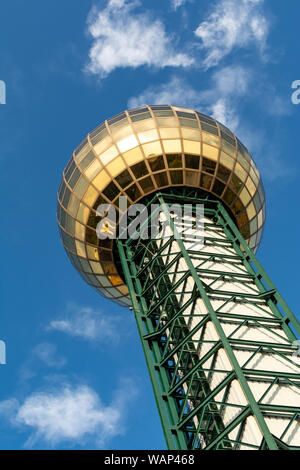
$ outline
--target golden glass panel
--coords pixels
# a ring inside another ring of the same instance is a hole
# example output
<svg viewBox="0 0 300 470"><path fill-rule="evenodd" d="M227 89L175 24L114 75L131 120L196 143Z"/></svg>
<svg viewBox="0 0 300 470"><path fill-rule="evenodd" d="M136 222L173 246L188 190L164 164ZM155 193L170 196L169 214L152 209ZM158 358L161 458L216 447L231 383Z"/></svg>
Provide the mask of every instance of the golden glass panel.
<svg viewBox="0 0 300 470"><path fill-rule="evenodd" d="M115 142L121 140L125 139L124 138L133 134L133 130L131 126L126 119L122 121L118 122L117 124L109 125L112 137Z"/></svg>
<svg viewBox="0 0 300 470"><path fill-rule="evenodd" d="M243 226L247 223L248 223L248 218L246 212L246 211L241 212L243 213L238 214L236 218L239 225L240 226L242 227Z"/></svg>
<svg viewBox="0 0 300 470"><path fill-rule="evenodd" d="M85 258L80 258L79 260L82 267L82 270L87 273L91 273L92 275L92 271L90 266L88 262ZM94 281L93 276L91 277L87 276L92 280L93 283Z"/></svg>
<svg viewBox="0 0 300 470"><path fill-rule="evenodd" d="M175 117L156 117L156 119L158 127L177 127L180 125Z"/></svg>
<svg viewBox="0 0 300 470"><path fill-rule="evenodd" d="M166 172L161 172L163 173L158 173L154 175L156 182L156 183L158 187L163 187L168 185L169 183Z"/></svg>
<svg viewBox="0 0 300 470"><path fill-rule="evenodd" d="M258 187L259 181L259 179L254 171L252 167L250 167L250 176L256 187L257 185Z"/></svg>
<svg viewBox="0 0 300 470"><path fill-rule="evenodd" d="M98 249L95 247L88 245L86 245L87 257L92 260L99 260L99 256Z"/></svg>
<svg viewBox="0 0 300 470"><path fill-rule="evenodd" d="M94 178L93 182L94 186L100 191L104 189L108 184L111 180L111 178L105 170L103 170Z"/></svg>
<svg viewBox="0 0 300 470"><path fill-rule="evenodd" d="M235 161L235 160L225 153L226 152L221 151L220 154L220 163L227 167L227 168L232 169L233 169Z"/></svg>
<svg viewBox="0 0 300 470"><path fill-rule="evenodd" d="M240 200L241 199L238 199L234 202L233 207L233 213L236 214L241 213L239 212L243 211L244 207Z"/></svg>
<svg viewBox="0 0 300 470"><path fill-rule="evenodd" d="M231 206L236 197L236 194L230 189L228 187L223 196L223 198L225 202L228 206Z"/></svg>
<svg viewBox="0 0 300 470"><path fill-rule="evenodd" d="M132 124L135 131L137 133L143 132L148 130L153 129L156 127L155 123L153 119L148 119L140 121L134 122Z"/></svg>
<svg viewBox="0 0 300 470"><path fill-rule="evenodd" d="M86 258L86 255L85 244L77 240L75 240L76 249L78 256L80 256Z"/></svg>
<svg viewBox="0 0 300 470"><path fill-rule="evenodd" d="M201 143L199 142L188 140L183 140L183 148L185 153L200 154L201 152Z"/></svg>
<svg viewBox="0 0 300 470"><path fill-rule="evenodd" d="M256 191L256 188L251 178L249 176L248 178L245 185L250 193L252 197L253 197Z"/></svg>
<svg viewBox="0 0 300 470"><path fill-rule="evenodd" d="M107 149L104 153L102 153L99 157L101 161L104 166L117 156L119 152L118 151L115 145L112 145L111 147Z"/></svg>
<svg viewBox="0 0 300 470"><path fill-rule="evenodd" d="M117 272L116 268L114 264L115 263L109 262L104 262L106 263L102 263L102 265L105 275L114 274L118 273Z"/></svg>
<svg viewBox="0 0 300 470"><path fill-rule="evenodd" d="M75 224L75 237L80 240L84 241L85 233L85 226L76 221Z"/></svg>
<svg viewBox="0 0 300 470"><path fill-rule="evenodd" d="M254 205L252 201L249 206L246 208L248 209L246 209L249 220L253 220L252 219L256 214L255 206Z"/></svg>
<svg viewBox="0 0 300 470"><path fill-rule="evenodd" d="M118 288L108 288L107 291L108 289L109 293L112 297L116 297L117 298L119 294L118 290L116 289Z"/></svg>
<svg viewBox="0 0 300 470"><path fill-rule="evenodd" d="M174 171L170 171L171 183L174 184L183 184L183 172L180 170L176 170Z"/></svg>
<svg viewBox="0 0 300 470"><path fill-rule="evenodd" d="M106 137L96 144L94 146L94 150L97 155L99 155L108 149L113 143L112 139L109 134Z"/></svg>
<svg viewBox="0 0 300 470"><path fill-rule="evenodd" d="M140 141L142 144L145 143L160 139L159 138L158 132L156 129L153 129L138 133L138 137Z"/></svg>
<svg viewBox="0 0 300 470"><path fill-rule="evenodd" d="M161 128L159 131L162 139L179 138L180 138L180 135L179 128Z"/></svg>
<svg viewBox="0 0 300 470"><path fill-rule="evenodd" d="M216 161L218 158L219 150L216 148L206 144L203 144L203 154L204 156Z"/></svg>
<svg viewBox="0 0 300 470"><path fill-rule="evenodd" d="M92 180L99 172L102 167L102 166L99 159L98 158L94 158L96 159L89 165L85 171L85 176L90 180Z"/></svg>
<svg viewBox="0 0 300 470"><path fill-rule="evenodd" d="M198 129L199 127L198 123L196 119L191 119L187 118L179 117L179 122L181 127L190 127Z"/></svg>
<svg viewBox="0 0 300 470"><path fill-rule="evenodd" d="M82 175L77 182L74 191L75 194L80 200L81 198L85 192L89 184L89 181L85 178Z"/></svg>
<svg viewBox="0 0 300 470"><path fill-rule="evenodd" d="M250 229L251 233L253 233L257 232L258 228L258 221L256 216L254 219L253 218L250 224Z"/></svg>
<svg viewBox="0 0 300 470"><path fill-rule="evenodd" d="M119 286L118 285L117 290L121 292L122 295L128 295L128 287L124 285L123 286Z"/></svg>
<svg viewBox="0 0 300 470"><path fill-rule="evenodd" d="M107 287L111 287L111 284L108 278L109 277L103 276L96 276L99 281L100 282L102 286Z"/></svg>
<svg viewBox="0 0 300 470"><path fill-rule="evenodd" d="M251 160L251 166L253 169L258 178L259 179L260 179L260 175L259 171L256 166L253 160Z"/></svg>
<svg viewBox="0 0 300 470"><path fill-rule="evenodd" d="M161 142L160 141L154 142L153 142L141 145L145 154L146 158L153 155L161 154L162 152Z"/></svg>
<svg viewBox="0 0 300 470"><path fill-rule="evenodd" d="M105 123L103 123L95 129L91 132L90 132L88 136L90 141L92 145L95 145L101 140L108 135L108 132L106 128Z"/></svg>
<svg viewBox="0 0 300 470"><path fill-rule="evenodd" d="M250 248L251 248L253 249L255 245L256 240L256 236L252 236L251 238L250 236L250 240L249 244Z"/></svg>
<svg viewBox="0 0 300 470"><path fill-rule="evenodd" d="M166 156L167 162L167 164L170 169L175 168L182 168L182 157L181 153L179 154L169 154Z"/></svg>
<svg viewBox="0 0 300 470"><path fill-rule="evenodd" d="M84 224L86 224L87 221L89 216L90 210L87 206L81 203L79 206L77 217L78 221L79 221Z"/></svg>
<svg viewBox="0 0 300 470"><path fill-rule="evenodd" d="M68 210L70 214L74 217L76 216L77 211L79 204L79 199L77 199L73 193L72 193L69 200L68 206Z"/></svg>
<svg viewBox="0 0 300 470"><path fill-rule="evenodd" d="M208 173L212 174L213 175L215 173L216 165L215 161L211 160L213 159L208 159L204 157L202 159L202 171Z"/></svg>
<svg viewBox="0 0 300 470"><path fill-rule="evenodd" d="M129 135L129 136L124 138L124 139L117 141L117 145L120 151L121 152L125 152L137 146L138 144L137 137L136 139L135 135Z"/></svg>
<svg viewBox="0 0 300 470"><path fill-rule="evenodd" d="M118 157L106 166L107 169L111 175L113 177L117 176L120 173L126 168L126 165L120 155L119 157Z"/></svg>
<svg viewBox="0 0 300 470"><path fill-rule="evenodd" d="M207 132L202 131L202 140L207 144L214 146L219 147L220 143L220 141L219 137Z"/></svg>
<svg viewBox="0 0 300 470"><path fill-rule="evenodd" d="M243 155L239 152L237 154L237 158L239 162L246 171L249 172L250 164Z"/></svg>
<svg viewBox="0 0 300 470"><path fill-rule="evenodd" d="M105 273L104 272L100 263L99 262L91 261L90 262L91 267L93 271L93 272L101 274Z"/></svg>
<svg viewBox="0 0 300 470"><path fill-rule="evenodd" d="M154 190L154 185L150 176L138 181L140 186L141 186L142 192L147 193L151 191Z"/></svg>
<svg viewBox="0 0 300 470"><path fill-rule="evenodd" d="M245 187L244 187L240 194L240 196L239 196L241 200L245 207L246 206L247 206L251 199L251 197L249 193Z"/></svg>
<svg viewBox="0 0 300 470"><path fill-rule="evenodd" d="M136 178L138 179L149 174L149 171L146 165L145 161L142 161L138 163L132 166L131 165L131 170Z"/></svg>
<svg viewBox="0 0 300 470"><path fill-rule="evenodd" d="M129 170L126 170L119 174L119 175L116 179L117 183L120 185L122 189L125 188L130 185L133 181L131 174L127 171Z"/></svg>
<svg viewBox="0 0 300 470"><path fill-rule="evenodd" d="M212 190L216 195L221 196L224 191L225 187L225 184L217 179L215 179Z"/></svg>
<svg viewBox="0 0 300 470"><path fill-rule="evenodd" d="M88 142L80 151L77 155L74 155L74 160L78 163L80 163L89 152L91 149L91 147Z"/></svg>
<svg viewBox="0 0 300 470"><path fill-rule="evenodd" d="M165 153L181 153L182 151L181 144L181 140L177 139L178 140L173 139L175 140L164 140L163 143Z"/></svg>
<svg viewBox="0 0 300 470"><path fill-rule="evenodd" d="M258 228L262 228L261 227L263 224L263 211L261 210L258 214Z"/></svg>
<svg viewBox="0 0 300 470"><path fill-rule="evenodd" d="M192 140L199 142L201 141L201 135L200 130L191 128L183 128L185 127L181 128L181 131L183 139Z"/></svg>
<svg viewBox="0 0 300 470"><path fill-rule="evenodd" d="M187 171L185 173L185 181L187 185L196 186L198 185L199 177L199 172Z"/></svg>
<svg viewBox="0 0 300 470"><path fill-rule="evenodd" d="M236 162L236 165L234 169L234 172L239 178L243 183L246 180L247 176L247 174L243 167L239 164L241 163Z"/></svg>
<svg viewBox="0 0 300 470"><path fill-rule="evenodd" d="M209 190L211 186L212 181L213 177L205 174L201 174L200 185L203 188Z"/></svg>
<svg viewBox="0 0 300 470"><path fill-rule="evenodd" d="M185 162L185 167L190 169L197 170L199 169L200 160L200 156L198 155L185 154L184 158Z"/></svg>
<svg viewBox="0 0 300 470"><path fill-rule="evenodd" d="M117 275L108 275L108 277L110 281L113 286L118 286L124 284L122 280L119 275L115 274Z"/></svg>
<svg viewBox="0 0 300 470"><path fill-rule="evenodd" d="M231 174L230 170L228 169L224 166L219 163L216 176L225 183L228 181Z"/></svg>
<svg viewBox="0 0 300 470"><path fill-rule="evenodd" d="M161 155L158 156L149 158L148 162L153 173L160 170L165 169L165 165L163 156Z"/></svg>
<svg viewBox="0 0 300 470"><path fill-rule="evenodd" d="M233 156L234 158L236 155L236 148L232 146L228 143L226 141L222 140L222 150L223 150L228 154Z"/></svg>
<svg viewBox="0 0 300 470"><path fill-rule="evenodd" d="M106 298L113 298L113 295L109 293L108 289L105 289L105 293L104 294Z"/></svg>
<svg viewBox="0 0 300 470"><path fill-rule="evenodd" d="M96 200L99 195L98 191L95 190L93 186L89 186L89 187L83 197L82 201L86 204L92 208Z"/></svg>
<svg viewBox="0 0 300 470"><path fill-rule="evenodd" d="M142 160L143 160L143 155L141 151L140 147L137 147L124 153L123 154L124 159L128 166L130 166ZM152 145L150 144L144 144L147 145Z"/></svg>
<svg viewBox="0 0 300 470"><path fill-rule="evenodd" d="M243 226L240 230L241 233L245 239L249 238L250 236L250 229L249 224L247 224Z"/></svg>
<svg viewBox="0 0 300 470"><path fill-rule="evenodd" d="M182 107L178 106L172 106L172 109L177 111L182 112L189 113L193 115L195 114L195 110L191 108Z"/></svg>

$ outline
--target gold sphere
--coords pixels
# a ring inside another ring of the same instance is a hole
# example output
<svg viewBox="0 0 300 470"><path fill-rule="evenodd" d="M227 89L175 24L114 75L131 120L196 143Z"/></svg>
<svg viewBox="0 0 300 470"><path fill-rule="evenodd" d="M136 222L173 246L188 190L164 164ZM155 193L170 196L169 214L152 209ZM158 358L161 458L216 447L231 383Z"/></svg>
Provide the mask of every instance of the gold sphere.
<svg viewBox="0 0 300 470"><path fill-rule="evenodd" d="M117 203L119 196L126 196L130 204L136 203L146 195L164 188L176 186L199 188L216 196L231 212L241 233L251 248L256 251L261 239L265 217L265 197L260 174L248 151L230 130L212 118L187 108L164 105L155 105L126 111L106 121L87 136L74 152L64 171L58 194L58 208L57 217L63 243L71 262L87 282L103 295L126 307L130 305L127 287L119 275L113 258L113 240L100 241L95 231L99 218L95 212L100 203L112 203L118 210Z"/></svg>

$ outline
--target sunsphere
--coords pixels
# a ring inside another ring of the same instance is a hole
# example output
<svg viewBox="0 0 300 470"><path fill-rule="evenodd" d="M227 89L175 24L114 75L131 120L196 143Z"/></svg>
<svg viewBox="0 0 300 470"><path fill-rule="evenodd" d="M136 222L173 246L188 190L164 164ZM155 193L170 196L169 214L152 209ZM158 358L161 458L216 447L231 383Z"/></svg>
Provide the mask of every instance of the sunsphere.
<svg viewBox="0 0 300 470"><path fill-rule="evenodd" d="M104 122L88 135L76 149L65 169L58 194L58 210L57 217L64 246L72 263L87 283L95 288L98 292L124 306L130 305L128 289L118 271L114 258L112 240L99 240L96 234L96 227L99 220L96 213L97 207L102 203L112 203L118 211L117 201L120 195L127 196L130 205L139 201L145 196L167 187L189 187L200 188L220 199L232 216L241 233L255 253L261 240L265 218L265 196L260 174L247 149L229 129L214 119L191 109L166 105L155 105L126 111Z"/></svg>

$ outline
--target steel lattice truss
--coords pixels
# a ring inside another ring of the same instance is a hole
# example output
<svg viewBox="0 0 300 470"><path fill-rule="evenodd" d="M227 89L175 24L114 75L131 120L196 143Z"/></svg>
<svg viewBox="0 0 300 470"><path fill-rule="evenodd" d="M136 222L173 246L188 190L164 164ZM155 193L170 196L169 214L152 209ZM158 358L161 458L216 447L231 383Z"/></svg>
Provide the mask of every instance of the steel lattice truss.
<svg viewBox="0 0 300 470"><path fill-rule="evenodd" d="M292 344L300 330L299 323L249 248L221 203L189 192L184 194L158 193L148 204L159 203L164 222L156 236L147 240L130 238L116 241L124 275L127 283L168 448L173 449L235 450L244 449L300 449L300 367ZM176 221L170 212L169 204L178 203L205 204L205 244L199 249L200 240L190 241L190 230L193 220L186 221L180 239Z"/></svg>

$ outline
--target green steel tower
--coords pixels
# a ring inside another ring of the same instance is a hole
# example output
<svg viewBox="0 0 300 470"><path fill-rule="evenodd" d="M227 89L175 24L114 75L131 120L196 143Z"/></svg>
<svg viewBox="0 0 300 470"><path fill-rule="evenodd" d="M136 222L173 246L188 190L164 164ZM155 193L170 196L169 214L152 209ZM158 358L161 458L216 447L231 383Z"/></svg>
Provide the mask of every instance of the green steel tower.
<svg viewBox="0 0 300 470"><path fill-rule="evenodd" d="M155 105L126 111L106 121L89 134L74 152L64 171L58 194L58 222L63 243L71 262L88 284L107 298L133 310L135 317L168 449L196 450L300 450L300 360L297 349L300 324L256 258L255 253L261 240L265 216L265 196L259 172L248 151L230 130L212 118L190 109L165 105Z"/></svg>

